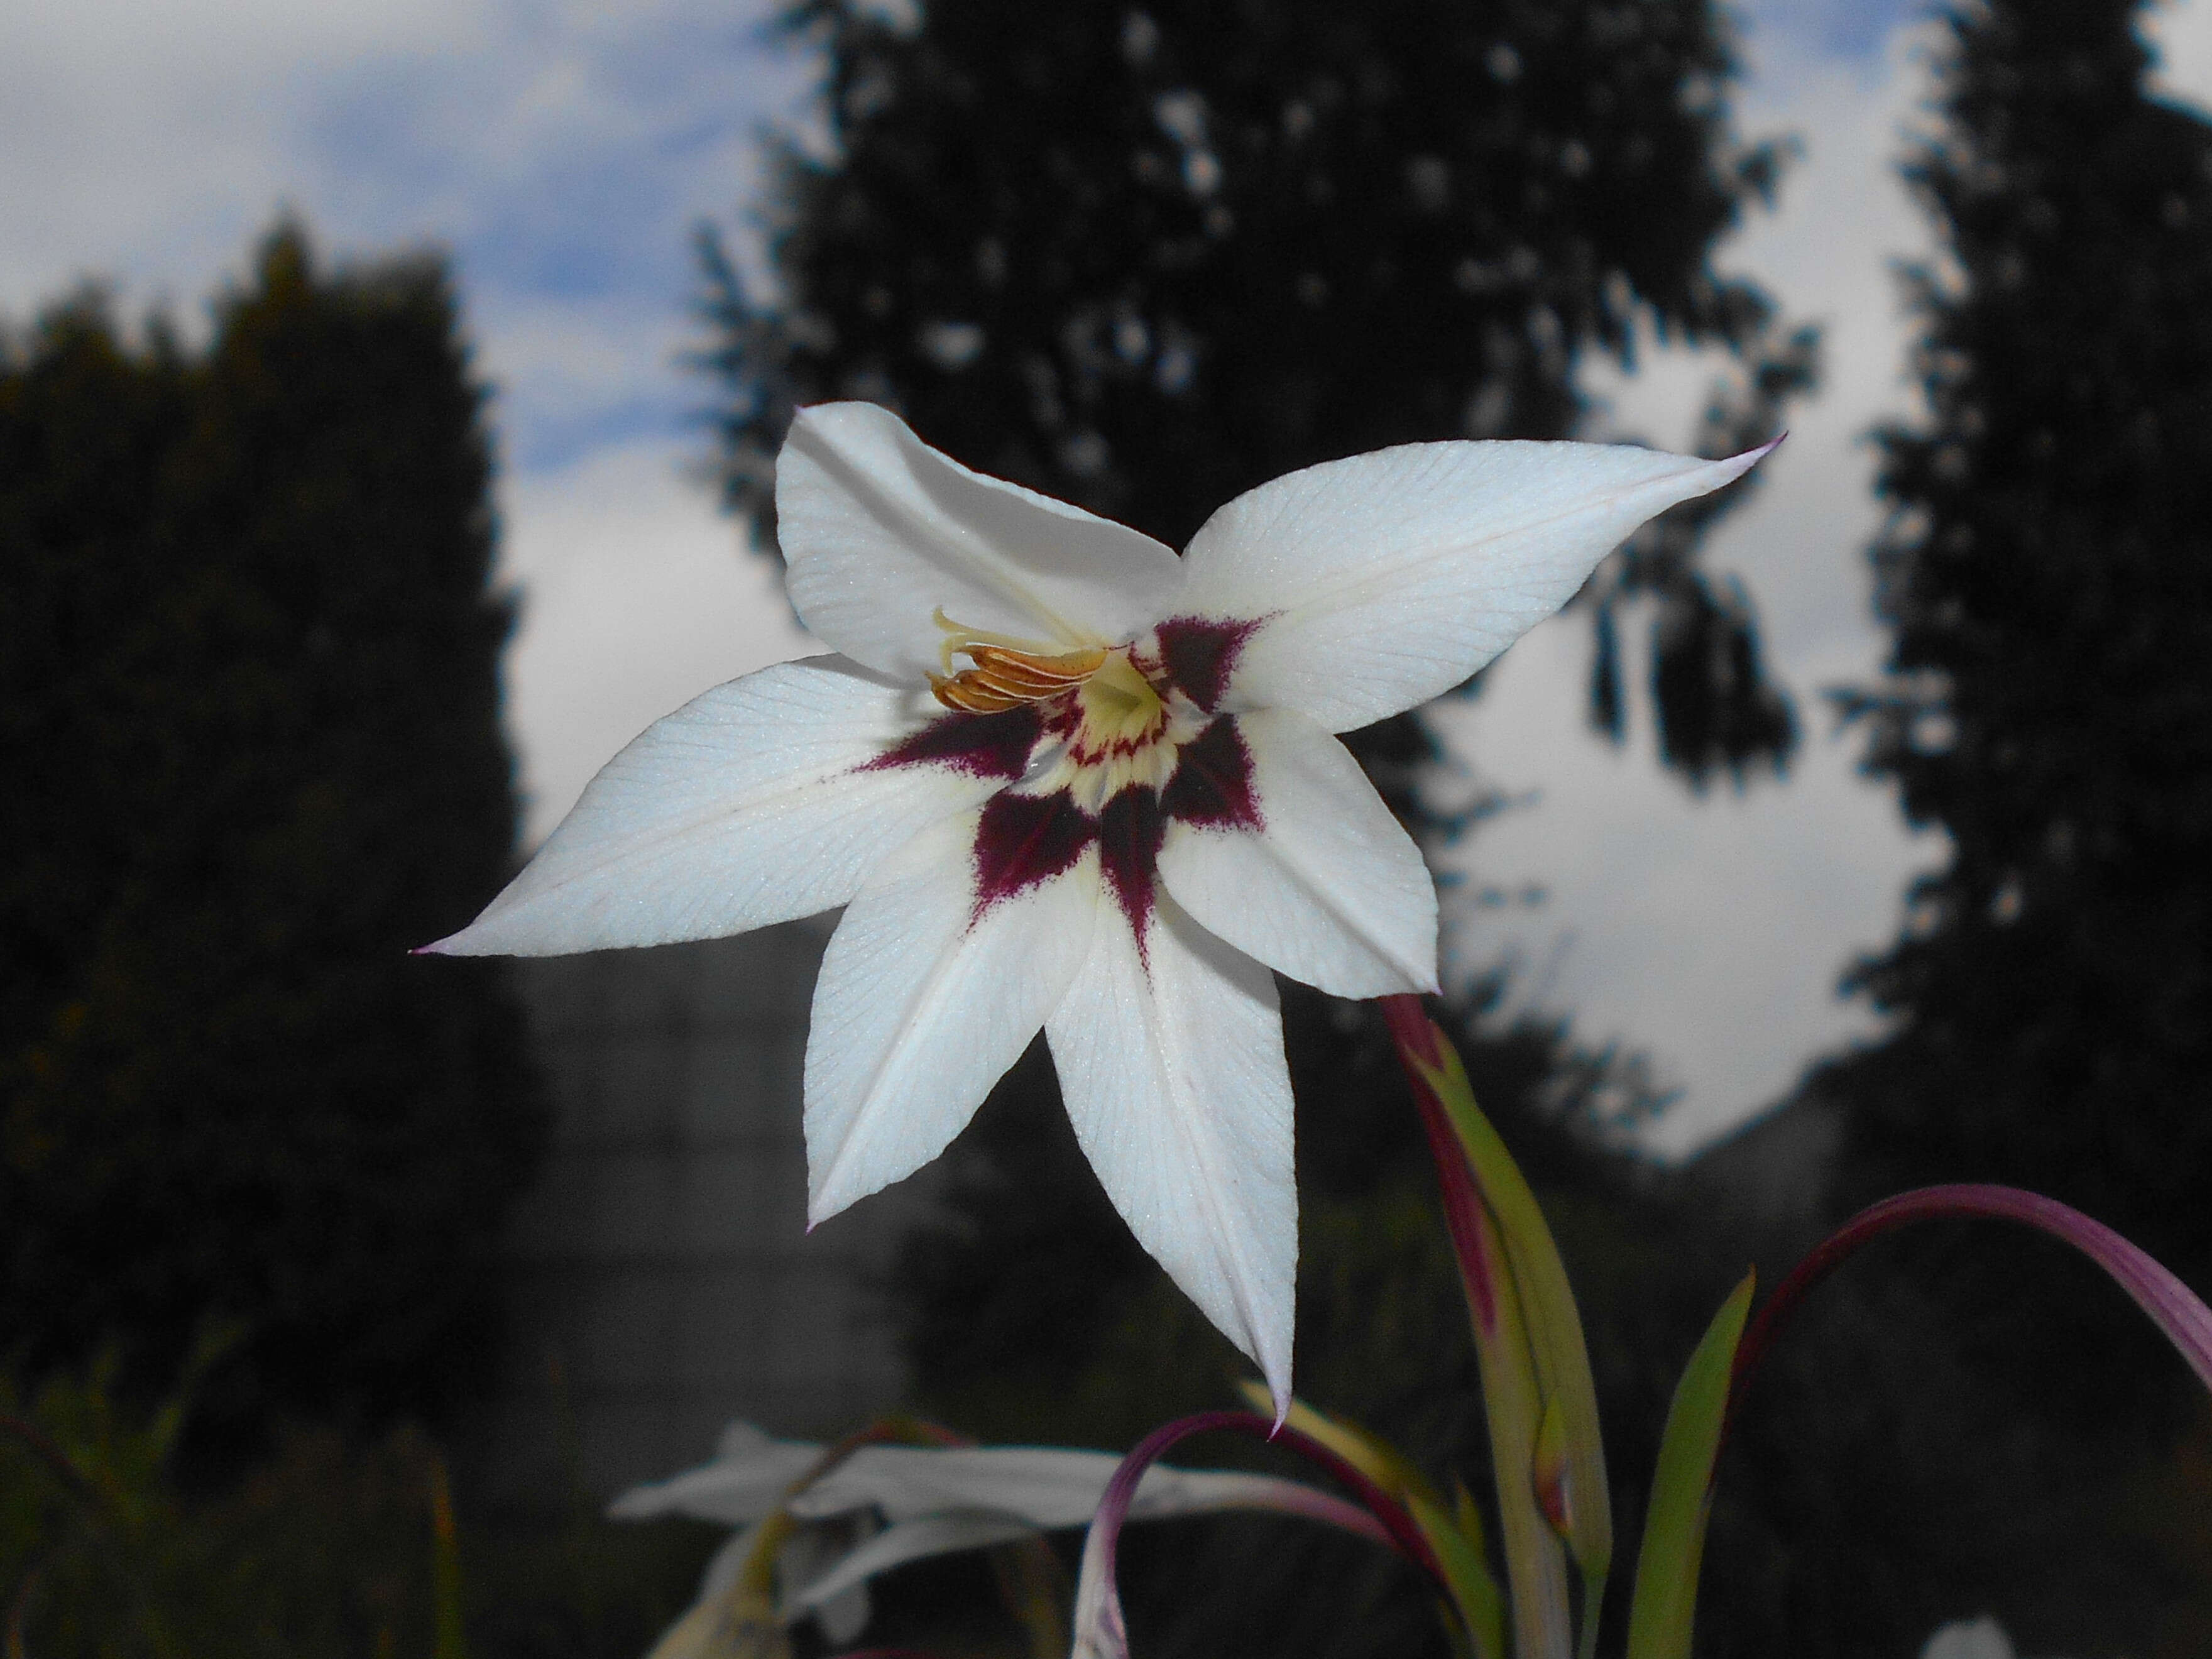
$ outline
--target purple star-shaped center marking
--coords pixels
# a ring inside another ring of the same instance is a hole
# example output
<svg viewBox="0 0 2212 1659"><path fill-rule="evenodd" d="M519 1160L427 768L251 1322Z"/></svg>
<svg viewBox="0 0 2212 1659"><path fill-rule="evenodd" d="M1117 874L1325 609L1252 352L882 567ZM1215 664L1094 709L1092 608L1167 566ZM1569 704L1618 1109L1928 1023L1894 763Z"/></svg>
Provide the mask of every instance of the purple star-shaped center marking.
<svg viewBox="0 0 2212 1659"><path fill-rule="evenodd" d="M1164 784L1133 783L1109 794L1095 811L1085 808L1070 786L1031 792L1004 788L984 805L974 846L975 916L1067 871L1095 844L1103 878L1142 945L1155 908L1158 859L1170 824L1179 822L1213 831L1257 831L1262 827L1251 757L1233 716L1216 713L1239 651L1256 624L1176 617L1154 630L1157 659L1147 659L1144 670L1164 700L1178 696L1207 720L1196 734L1177 744ZM1074 691L1006 711L986 714L951 713L935 719L871 763L871 768L936 764L981 779L1021 780L1039 743L1077 735Z"/></svg>

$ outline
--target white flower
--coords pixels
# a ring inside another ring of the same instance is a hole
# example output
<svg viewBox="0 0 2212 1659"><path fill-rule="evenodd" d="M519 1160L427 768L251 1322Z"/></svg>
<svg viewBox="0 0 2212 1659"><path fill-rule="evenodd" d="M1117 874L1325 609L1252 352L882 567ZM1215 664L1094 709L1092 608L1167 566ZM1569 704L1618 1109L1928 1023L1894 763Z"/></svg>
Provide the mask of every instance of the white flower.
<svg viewBox="0 0 2212 1659"><path fill-rule="evenodd" d="M709 1640L768 1520L781 1510L799 1523L778 1552L776 1617L787 1625L816 1617L836 1643L852 1640L868 1621L867 1580L910 1560L1010 1542L1044 1531L1087 1524L1122 1459L1110 1453L1043 1447L931 1447L878 1443L863 1445L809 1480L827 1460L822 1445L775 1440L741 1421L725 1430L713 1461L694 1470L626 1491L608 1509L612 1518L640 1520L678 1514L739 1528L707 1569L697 1601L657 1644L651 1659L681 1659L714 1650ZM1144 1473L1127 1518L1139 1521L1244 1509L1292 1514L1376 1536L1373 1522L1346 1501L1294 1481L1246 1473L1184 1469L1155 1463Z"/></svg>
<svg viewBox="0 0 2212 1659"><path fill-rule="evenodd" d="M1298 471L1237 497L1206 523L1182 556L1134 531L956 465L879 407L849 402L802 410L779 458L776 504L792 604L834 655L771 668L714 690L652 726L605 768L527 868L465 929L431 948L459 954L549 954L726 935L845 905L816 987L804 1088L814 1222L933 1159L1042 1026L1076 1133L1105 1188L1142 1243L1288 1401L1296 1239L1291 1103L1272 969L1352 999L1436 988L1436 898L1419 854L1334 734L1412 708L1461 683L1571 595L1599 558L1650 516L1741 476L1765 450L1714 463L1638 448L1562 443L1445 442L1404 446Z"/></svg>
<svg viewBox="0 0 2212 1659"><path fill-rule="evenodd" d="M1921 1659L2014 1659L2014 1649L2005 1629L1992 1617L1985 1615L1970 1621L1961 1620L1947 1623L1933 1632L1922 1650Z"/></svg>

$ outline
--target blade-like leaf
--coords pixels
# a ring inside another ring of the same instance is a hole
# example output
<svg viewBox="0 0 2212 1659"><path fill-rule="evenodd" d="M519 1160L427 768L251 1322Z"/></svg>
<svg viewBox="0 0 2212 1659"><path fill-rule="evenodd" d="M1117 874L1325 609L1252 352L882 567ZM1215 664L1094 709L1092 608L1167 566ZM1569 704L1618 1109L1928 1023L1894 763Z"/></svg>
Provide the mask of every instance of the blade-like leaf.
<svg viewBox="0 0 2212 1659"><path fill-rule="evenodd" d="M1448 1040L1411 996L1382 999L1384 1012L1423 1114L1446 1197L1448 1223L1453 1223L1453 1186L1471 1176L1483 1211L1494 1224L1504 1274L1515 1292L1535 1379L1537 1414L1530 1428L1529 1478L1536 1486L1540 1510L1566 1540L1583 1582L1583 1653L1591 1653L1613 1548L1611 1507L1595 1386L1579 1315L1562 1261L1540 1207L1501 1139L1477 1106L1463 1067ZM1453 1225L1480 1345L1486 1308L1497 1300L1499 1287L1484 1281L1485 1268L1461 1243L1468 1229L1462 1220Z"/></svg>
<svg viewBox="0 0 2212 1659"><path fill-rule="evenodd" d="M1408 1510L1435 1551L1454 1606L1475 1659L1504 1659L1504 1599L1484 1558L1480 1528L1470 1534L1435 1498L1415 1492L1407 1494Z"/></svg>
<svg viewBox="0 0 2212 1659"><path fill-rule="evenodd" d="M468 1659L457 1534L447 1472L442 1457L433 1457L428 1472L433 1540L434 1594L434 1653L436 1659Z"/></svg>
<svg viewBox="0 0 2212 1659"><path fill-rule="evenodd" d="M1507 1565L1516 1659L1566 1659L1573 1646L1563 1540L1544 1511L1535 1482L1536 1450L1542 1414L1540 1388L1514 1277L1506 1268L1496 1227L1486 1212L1476 1218L1477 1247L1492 1284L1493 1316L1486 1332L1478 1322L1476 1345L1498 1496L1500 1533Z"/></svg>
<svg viewBox="0 0 2212 1659"><path fill-rule="evenodd" d="M1626 1659L1689 1659L1698 1577L1710 1511L1712 1478L1727 1413L1734 1362L1754 1286L1754 1275L1747 1274L1717 1313L1677 1384L1664 1430L1638 1560Z"/></svg>

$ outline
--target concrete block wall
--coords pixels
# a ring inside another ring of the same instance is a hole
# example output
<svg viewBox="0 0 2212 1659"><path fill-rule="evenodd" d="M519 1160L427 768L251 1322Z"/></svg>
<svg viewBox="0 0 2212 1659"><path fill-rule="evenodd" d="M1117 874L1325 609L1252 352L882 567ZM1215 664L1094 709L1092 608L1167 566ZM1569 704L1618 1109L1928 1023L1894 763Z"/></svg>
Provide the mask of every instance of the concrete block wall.
<svg viewBox="0 0 2212 1659"><path fill-rule="evenodd" d="M518 1207L506 1245L509 1320L505 1369L492 1407L460 1437L464 1471L479 1490L502 1502L559 1501L573 1466L599 1496L703 1461L724 1423L741 1415L784 1435L834 1436L900 1400L904 1377L878 1288L902 1231L927 1212L928 1171L806 1234L800 1091L808 1006L829 924L791 923L730 940L522 962L520 981L556 1112L552 1148L538 1180Z"/></svg>

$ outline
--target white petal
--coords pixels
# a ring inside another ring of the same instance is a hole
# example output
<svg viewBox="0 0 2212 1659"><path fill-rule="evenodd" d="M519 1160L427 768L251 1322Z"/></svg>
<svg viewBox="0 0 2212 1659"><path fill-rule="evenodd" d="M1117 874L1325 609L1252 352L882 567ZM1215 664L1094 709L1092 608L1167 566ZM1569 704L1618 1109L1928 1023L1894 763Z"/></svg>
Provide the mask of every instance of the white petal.
<svg viewBox="0 0 2212 1659"><path fill-rule="evenodd" d="M871 869L922 826L966 809L1006 783L943 765L866 766L923 723L920 696L837 657L775 665L709 691L649 727L605 765L528 866L468 927L428 948L447 954L543 955L719 937L831 908L851 899Z"/></svg>
<svg viewBox="0 0 2212 1659"><path fill-rule="evenodd" d="M1091 848L1066 872L975 911L975 842L978 811L933 823L897 853L848 908L830 943L816 987L805 1068L805 1124L810 1175L810 1221L818 1222L933 1158L968 1121L992 1085L1020 1056L1081 966L1101 901L1097 850Z"/></svg>
<svg viewBox="0 0 2212 1659"><path fill-rule="evenodd" d="M892 413L872 404L840 402L800 410L776 464L777 537L787 564L787 593L803 621L822 640L859 661L919 684L924 672L939 668L942 634L932 619L936 610L966 626L1072 647L1129 641L1164 615L1185 574L1174 550L1135 531L1018 486L971 471L926 446Z"/></svg>
<svg viewBox="0 0 2212 1659"><path fill-rule="evenodd" d="M753 1521L734 1531L709 1560L703 1572L696 1599L702 1602L717 1601L727 1595L735 1585L746 1564L761 1540L765 1519Z"/></svg>
<svg viewBox="0 0 2212 1659"><path fill-rule="evenodd" d="M874 1445L861 1448L790 1500L791 1513L807 1519L826 1519L861 1509L878 1509L894 1522L957 1510L1015 1517L1034 1530L1085 1525L1091 1519L1121 1458L1115 1454L1065 1448L1019 1446L939 1447ZM1308 1489L1267 1477L1155 1464L1144 1473L1128 1512L1133 1519L1157 1518L1231 1507L1250 1507Z"/></svg>
<svg viewBox="0 0 2212 1659"><path fill-rule="evenodd" d="M1239 715L1236 723L1251 763L1255 801L1263 827L1258 831L1171 822L1159 855L1158 873L1173 896L1202 927L1276 970L1336 995L1354 998L1436 990L1437 908L1434 884L1414 843L1389 812L1349 751L1314 721L1285 708Z"/></svg>
<svg viewBox="0 0 2212 1659"><path fill-rule="evenodd" d="M1262 623L1240 648L1230 683L1230 707L1294 707L1334 732L1351 729L1417 705L1458 684L1572 596L1600 559L1638 526L1670 505L1715 490L1746 471L1767 449L1714 462L1626 446L1510 441L1426 443L1389 448L1294 471L1236 498L1209 519L1188 548L1188 581L1176 614Z"/></svg>
<svg viewBox="0 0 2212 1659"><path fill-rule="evenodd" d="M956 1466L945 1471L943 1506L925 1506L896 1516L891 1526L855 1549L793 1598L794 1613L861 1585L869 1577L914 1559L1016 1540L1040 1531L1089 1523L1120 1459L1113 1455L1049 1449L994 1447L933 1452L910 1448L871 1448L941 1457ZM1299 1483L1264 1475L1153 1467L1143 1475L1127 1518L1136 1522L1241 1509L1288 1512L1338 1522L1338 1516L1324 1507L1342 1502ZM1046 1479L1049 1492L1019 1489L1030 1484L1026 1472L1008 1483L997 1482L999 1470L1060 1459L1079 1480ZM1012 1501L994 1509L987 1496L994 1486ZM970 1502L952 1498L954 1491L966 1492Z"/></svg>
<svg viewBox="0 0 2212 1659"><path fill-rule="evenodd" d="M805 1594L805 1587L820 1581L857 1548L865 1548L878 1530L872 1516L855 1516L841 1525L804 1527L795 1529L779 1553L776 1563L779 1616L788 1626L812 1613L832 1647L843 1648L860 1634L872 1615L871 1599L866 1583L859 1581L817 1596Z"/></svg>
<svg viewBox="0 0 2212 1659"><path fill-rule="evenodd" d="M848 1648L866 1626L872 1613L871 1595L865 1583L855 1583L836 1593L806 1601L802 1607L794 1604L791 1616L795 1618L798 1612L807 1609L813 1611L829 1644L835 1649Z"/></svg>
<svg viewBox="0 0 2212 1659"><path fill-rule="evenodd" d="M793 1499L793 1513L814 1519L861 1507L878 1508L893 1522L951 1509L981 1509L1019 1516L1035 1527L1067 1527L1088 1522L1121 1459L1114 1454L1054 1447L933 1448L878 1445L861 1448Z"/></svg>
<svg viewBox="0 0 2212 1659"><path fill-rule="evenodd" d="M712 1659L716 1653L727 1653L726 1599L760 1537L760 1525L755 1522L732 1534L710 1559L695 1602L660 1635L645 1659Z"/></svg>
<svg viewBox="0 0 2212 1659"><path fill-rule="evenodd" d="M1046 1027L1065 1101L1079 1139L1109 1194L1139 1239L1206 1316L1260 1366L1280 1406L1289 1400L1297 1236L1291 1102L1276 992L1268 969L1202 929L1164 893L1148 929L1145 955L1116 911L1102 915L1088 962Z"/></svg>
<svg viewBox="0 0 2212 1659"><path fill-rule="evenodd" d="M1033 1534L1037 1529L1022 1518L981 1510L966 1510L931 1515L897 1522L853 1551L817 1579L804 1587L791 1603L793 1613L811 1609L864 1584L867 1578L912 1560L1008 1542Z"/></svg>
<svg viewBox="0 0 2212 1659"><path fill-rule="evenodd" d="M793 1514L821 1517L872 1504L890 1516L892 1525L849 1553L794 1597L794 1611L818 1604L890 1568L915 1559L1011 1541L1039 1531L1087 1524L1121 1459L1113 1455L1056 1448L1000 1447L944 1449L878 1446L862 1449L793 1502ZM1266 1510L1338 1519L1322 1508L1334 1501L1308 1486L1269 1476L1155 1465L1144 1473L1127 1515L1134 1522L1232 1510Z"/></svg>
<svg viewBox="0 0 2212 1659"><path fill-rule="evenodd" d="M759 1441L736 1455L720 1455L709 1463L659 1481L634 1486L614 1499L606 1511L610 1518L629 1520L676 1515L734 1525L759 1520L780 1507L787 1489L820 1461L823 1448L813 1443L772 1440L754 1431Z"/></svg>

